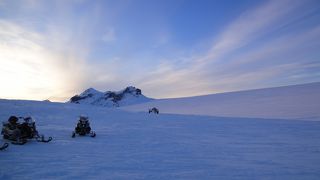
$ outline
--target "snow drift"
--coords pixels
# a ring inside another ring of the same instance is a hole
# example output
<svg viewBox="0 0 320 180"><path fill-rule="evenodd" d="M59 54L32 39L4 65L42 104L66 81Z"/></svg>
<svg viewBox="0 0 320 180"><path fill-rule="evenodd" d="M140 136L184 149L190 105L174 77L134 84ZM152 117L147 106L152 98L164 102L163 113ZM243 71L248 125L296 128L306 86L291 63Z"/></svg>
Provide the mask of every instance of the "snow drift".
<svg viewBox="0 0 320 180"><path fill-rule="evenodd" d="M0 100L0 119L6 121L10 115L25 116L33 116L36 120L38 132L53 137L52 142L45 144L31 141L22 146L11 145L4 151L0 151L0 179L111 179L214 179L224 180L235 179L277 179L281 180L302 179L320 179L320 173L320 122L312 121L307 121L237 118L224 118L208 116L176 115L159 113L159 115L145 113L125 112L115 108L107 108L89 105L78 105L71 103L58 103L26 101ZM91 126L97 133L97 138L85 137L70 138L80 114L86 114L90 119Z"/></svg>
<svg viewBox="0 0 320 180"><path fill-rule="evenodd" d="M164 99L156 100L146 103L124 107L122 109L130 111L146 111L152 107L158 107L161 113L183 114L204 115L214 116L235 117L266 118L287 119L316 120L320 120L320 82L314 83L281 87L252 90L216 94L193 97Z"/></svg>

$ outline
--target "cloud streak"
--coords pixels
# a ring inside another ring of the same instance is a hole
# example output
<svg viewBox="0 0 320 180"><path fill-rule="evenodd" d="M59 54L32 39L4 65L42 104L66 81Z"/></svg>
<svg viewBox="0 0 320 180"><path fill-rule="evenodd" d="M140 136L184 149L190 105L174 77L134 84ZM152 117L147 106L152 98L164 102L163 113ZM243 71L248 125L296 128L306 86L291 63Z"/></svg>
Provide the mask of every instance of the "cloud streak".
<svg viewBox="0 0 320 180"><path fill-rule="evenodd" d="M199 55L195 55L189 58L187 66L182 69L169 61L164 65L160 65L152 72L148 78L143 78L139 83L141 87L146 87L148 91L152 91L155 96L163 97L163 87L168 88L165 93L167 97L177 97L238 90L253 88L257 88L308 82L308 79L298 78L303 76L298 74L302 72L298 69L305 69L304 73L308 73L308 67L304 64L315 61L314 57L318 53L313 49L319 46L320 38L319 23L313 23L313 26L298 32L293 31L291 34L285 34L273 35L278 31L287 26L291 23L296 24L306 20L299 18L308 14L312 14L315 9L310 8L305 9L305 4L301 1L269 1L260 6L245 12L226 27L221 34L214 38L213 45L205 54ZM313 74L314 79L320 79L319 74ZM286 77L298 77L295 80Z"/></svg>

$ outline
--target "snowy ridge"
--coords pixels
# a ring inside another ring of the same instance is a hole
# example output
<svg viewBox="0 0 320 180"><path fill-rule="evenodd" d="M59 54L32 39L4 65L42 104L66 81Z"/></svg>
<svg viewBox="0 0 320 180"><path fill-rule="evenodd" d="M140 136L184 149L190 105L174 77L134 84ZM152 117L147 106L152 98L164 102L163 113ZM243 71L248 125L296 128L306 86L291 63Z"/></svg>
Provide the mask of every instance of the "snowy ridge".
<svg viewBox="0 0 320 180"><path fill-rule="evenodd" d="M132 86L130 86L120 91L114 92L116 91L108 91L104 92L104 93L94 89L95 88L89 88L79 95L75 95L70 99L69 103L84 104L88 104L97 106L110 107L116 107L135 104L146 102L147 102L153 99L147 97L143 95L141 90Z"/></svg>
<svg viewBox="0 0 320 180"><path fill-rule="evenodd" d="M207 115L212 116L235 117L264 118L281 119L319 120L320 120L320 82L307 84L297 85L281 87L250 90L226 93L207 95L202 96L181 98L161 99L146 103L124 107L122 109L130 111L135 111L137 112L146 111L151 107L157 107L163 113L180 114Z"/></svg>

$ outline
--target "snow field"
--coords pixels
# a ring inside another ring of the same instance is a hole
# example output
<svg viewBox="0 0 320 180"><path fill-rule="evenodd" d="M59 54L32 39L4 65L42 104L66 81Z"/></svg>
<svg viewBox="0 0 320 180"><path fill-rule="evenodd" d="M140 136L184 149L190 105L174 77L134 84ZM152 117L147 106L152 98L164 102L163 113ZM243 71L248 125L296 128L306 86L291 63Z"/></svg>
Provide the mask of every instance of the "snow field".
<svg viewBox="0 0 320 180"><path fill-rule="evenodd" d="M1 120L7 120L10 115L26 116L31 115L36 118L39 132L48 136L53 136L54 140L46 144L32 141L22 146L10 145L7 150L0 152L0 179L156 179L310 179L320 179L320 122L314 121L279 120L271 119L229 118L201 116L165 114L155 115L144 112L138 113L81 105L26 101L14 101L0 100L0 116ZM97 134L97 138L85 137L71 138L71 133L80 114L85 114L90 117L91 127Z"/></svg>

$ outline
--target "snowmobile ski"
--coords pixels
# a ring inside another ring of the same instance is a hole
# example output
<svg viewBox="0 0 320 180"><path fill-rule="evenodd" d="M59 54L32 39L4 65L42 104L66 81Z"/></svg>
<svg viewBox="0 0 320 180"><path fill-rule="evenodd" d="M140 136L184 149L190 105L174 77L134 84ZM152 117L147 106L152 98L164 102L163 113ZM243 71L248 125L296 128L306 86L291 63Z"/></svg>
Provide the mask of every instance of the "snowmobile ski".
<svg viewBox="0 0 320 180"><path fill-rule="evenodd" d="M47 143L49 142L54 138L50 137L47 139L45 139L43 135L38 137L35 139L39 142L42 142Z"/></svg>
<svg viewBox="0 0 320 180"><path fill-rule="evenodd" d="M90 131L90 136L93 137L97 136L96 135L96 134L93 130L91 133Z"/></svg>
<svg viewBox="0 0 320 180"><path fill-rule="evenodd" d="M9 143L4 143L0 148L0 150L2 150L6 149L9 145Z"/></svg>
<svg viewBox="0 0 320 180"><path fill-rule="evenodd" d="M18 145L23 145L28 141L25 139L21 139L23 140L16 141L12 141L11 144Z"/></svg>
<svg viewBox="0 0 320 180"><path fill-rule="evenodd" d="M76 134L75 132L72 132L72 138L75 138Z"/></svg>
<svg viewBox="0 0 320 180"><path fill-rule="evenodd" d="M96 133L93 131L91 131L91 132L87 134L91 137L96 137ZM74 132L72 132L72 136L70 137L75 138L76 137L76 133ZM84 135L79 135L82 136L86 136Z"/></svg>

